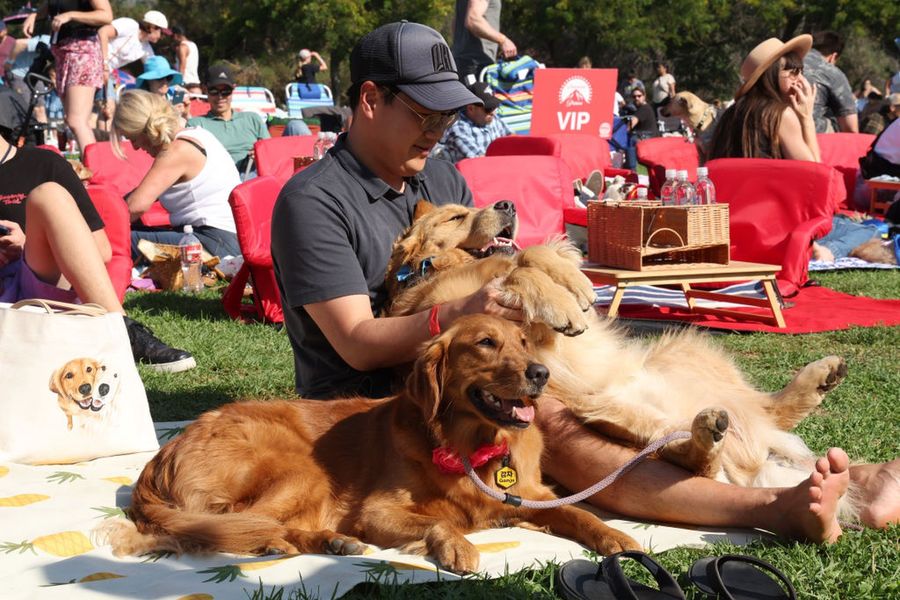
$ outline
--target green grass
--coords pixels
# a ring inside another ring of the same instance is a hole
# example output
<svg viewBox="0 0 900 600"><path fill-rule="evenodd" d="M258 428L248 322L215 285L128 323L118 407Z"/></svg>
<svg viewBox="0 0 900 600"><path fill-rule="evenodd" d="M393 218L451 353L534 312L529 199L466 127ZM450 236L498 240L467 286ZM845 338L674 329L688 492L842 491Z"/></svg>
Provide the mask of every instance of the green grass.
<svg viewBox="0 0 900 600"><path fill-rule="evenodd" d="M764 333L715 336L717 342L733 353L751 381L760 388L774 390L786 384L794 371L808 362L833 353L845 357L851 370L845 382L830 394L823 407L803 422L797 432L819 454L831 446L843 446L853 459L864 462L890 460L900 455L900 370L897 366L900 327L884 327L792 336ZM260 324L244 325L226 319L216 290L195 297L167 293L130 295L125 304L130 314L152 328L163 340L194 352L199 367L183 374L157 374L141 368L155 421L193 419L206 410L235 399L290 397L293 393L293 361L286 333ZM747 547L717 546L700 550L674 549L657 557L677 577L690 598L699 598L684 575L693 561L702 556L732 552L747 553L769 560L790 576L802 599L900 599L900 526L883 531L847 532L836 545L825 547L793 543L757 543ZM373 582L354 589L347 598L557 598L553 579L558 565L553 564L491 580L475 578L463 582L390 586L390 573L373 576ZM859 271L814 275L823 285L845 292L881 298L900 298L900 272ZM306 598L306 593L258 589L253 598Z"/></svg>

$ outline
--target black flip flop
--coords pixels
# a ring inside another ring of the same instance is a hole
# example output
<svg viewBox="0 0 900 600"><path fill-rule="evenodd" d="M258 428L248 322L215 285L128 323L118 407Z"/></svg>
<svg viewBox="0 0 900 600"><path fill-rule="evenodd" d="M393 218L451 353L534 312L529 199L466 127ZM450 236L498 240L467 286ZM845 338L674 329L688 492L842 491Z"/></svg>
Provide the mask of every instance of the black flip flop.
<svg viewBox="0 0 900 600"><path fill-rule="evenodd" d="M724 555L717 557L711 557L700 559L693 564L690 570L689 578L700 590L709 595L727 600L796 600L796 592L786 576L772 565L756 557L741 555ZM778 581L770 577L768 573L774 574Z"/></svg>
<svg viewBox="0 0 900 600"><path fill-rule="evenodd" d="M611 555L598 564L592 561L580 559L566 562L557 573L557 582L560 594L568 600L685 600L684 594L673 577L661 566L644 552L628 551ZM659 589L651 588L626 577L619 562L622 557L633 559L646 568L656 580Z"/></svg>

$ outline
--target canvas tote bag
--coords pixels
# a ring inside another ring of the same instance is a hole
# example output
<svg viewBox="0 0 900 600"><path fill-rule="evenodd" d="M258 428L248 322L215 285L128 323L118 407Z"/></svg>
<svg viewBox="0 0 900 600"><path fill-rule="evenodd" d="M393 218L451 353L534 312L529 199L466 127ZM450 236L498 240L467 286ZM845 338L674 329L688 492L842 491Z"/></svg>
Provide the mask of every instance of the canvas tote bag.
<svg viewBox="0 0 900 600"><path fill-rule="evenodd" d="M122 314L112 313L95 304L79 305L40 300L24 300L12 305L0 303L0 419L0 460L32 464L73 463L106 456L159 449L143 385L135 366Z"/></svg>

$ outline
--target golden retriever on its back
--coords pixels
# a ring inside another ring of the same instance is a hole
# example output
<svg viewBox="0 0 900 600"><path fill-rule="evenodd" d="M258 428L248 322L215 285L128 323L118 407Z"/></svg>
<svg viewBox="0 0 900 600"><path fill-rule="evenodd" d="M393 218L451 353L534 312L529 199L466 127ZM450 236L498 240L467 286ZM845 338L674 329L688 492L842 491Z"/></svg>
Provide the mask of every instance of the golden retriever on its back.
<svg viewBox="0 0 900 600"><path fill-rule="evenodd" d="M493 451L475 471L499 492L492 475L507 461L519 476L508 492L527 499L548 500L556 497L541 483L540 460L543 446L539 429L530 426L549 372L535 360L522 330L508 321L485 315L474 315L461 319L425 348L400 395L383 400L283 401L234 403L204 414L179 437L166 445L146 466L134 488L130 510L133 523L117 522L107 532L116 554L134 554L155 550L217 550L242 553L324 553L345 555L363 553L366 543L428 553L443 567L456 572L471 572L478 568L479 552L463 535L478 529L529 524L578 541L603 555L640 547L632 538L609 527L591 513L569 505L540 511L502 503L484 494L462 473L441 471L448 460L435 458L435 450L469 456L488 445Z"/></svg>
<svg viewBox="0 0 900 600"><path fill-rule="evenodd" d="M693 438L670 444L661 452L662 456L695 472L747 486L794 485L811 472L813 455L798 437L788 432L821 403L825 393L837 385L847 373L843 359L831 356L805 366L784 389L773 394L758 391L749 385L730 357L700 334L689 332L665 335L649 344L627 339L609 320L599 317L592 307L593 285L580 271L581 253L569 243L559 239L515 253L505 238L515 231L515 209L507 202L477 210L453 204L437 207L421 202L413 225L396 243L386 278L392 300L387 314L400 315L421 311L433 305L473 294L494 277L503 277L504 303L521 306L525 316L524 327L536 349L537 359L553 373L546 392L562 400L594 429L630 445L641 446L674 430L689 429ZM401 275L409 269L423 274L408 284Z"/></svg>

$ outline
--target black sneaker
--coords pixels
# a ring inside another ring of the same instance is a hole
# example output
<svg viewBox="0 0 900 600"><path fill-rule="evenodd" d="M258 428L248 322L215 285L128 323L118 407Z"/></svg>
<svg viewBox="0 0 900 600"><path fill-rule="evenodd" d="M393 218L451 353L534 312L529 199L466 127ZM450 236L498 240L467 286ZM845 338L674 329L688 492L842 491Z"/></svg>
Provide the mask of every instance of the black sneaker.
<svg viewBox="0 0 900 600"><path fill-rule="evenodd" d="M168 346L156 337L149 328L126 316L124 319L128 333L135 362L141 363L156 371L174 373L189 370L196 366L195 360L189 352Z"/></svg>

